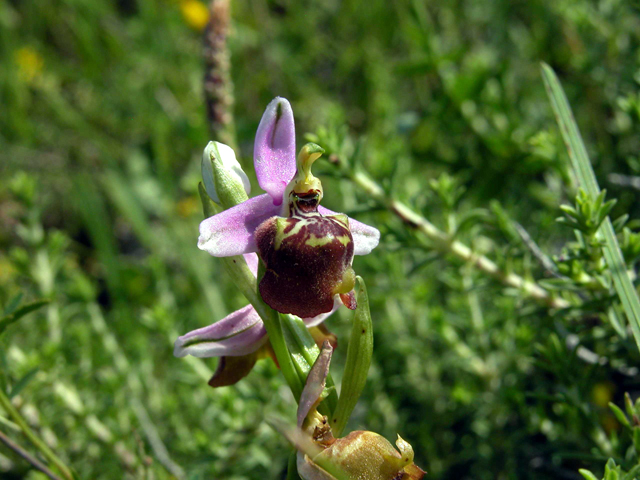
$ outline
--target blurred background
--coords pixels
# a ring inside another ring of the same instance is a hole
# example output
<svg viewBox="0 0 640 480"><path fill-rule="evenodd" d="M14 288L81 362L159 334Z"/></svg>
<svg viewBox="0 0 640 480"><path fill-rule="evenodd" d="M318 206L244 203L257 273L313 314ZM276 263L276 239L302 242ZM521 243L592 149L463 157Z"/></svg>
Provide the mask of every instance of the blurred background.
<svg viewBox="0 0 640 480"><path fill-rule="evenodd" d="M376 431L394 441L397 432L414 446L417 462L432 479L579 479L578 467L601 474L606 458L632 463L629 437L606 405L638 390L638 351L630 336L619 335L608 318L617 311L609 292L580 284L559 291L577 307L553 310L442 250L347 178L356 167L438 227L509 271L529 279L548 280L570 253L574 233L556 222L562 203L572 203L577 189L540 76L541 60L555 68L572 105L602 187L618 201L612 217L627 213L637 219L640 164L640 11L637 3L620 0L492 1L356 1L232 0L228 47L234 102L231 111L240 160L259 193L252 167L253 137L265 106L274 96L288 97L294 109L299 146L308 138L319 142L344 168L318 161L316 174L325 184L324 205L375 226L383 233L380 245L371 255L355 258L354 269L367 280L374 323L374 358L366 389L348 427ZM202 211L197 192L202 150L211 137L203 92L203 32L208 19L207 5L197 0L0 0L0 308L9 313L17 305L47 297L53 301L8 327L0 339L0 385L40 437L83 479L176 478L230 480L284 478L290 446L262 420L267 412L290 419L294 401L272 361L263 360L237 386L213 389L206 385L217 359L176 359L172 354L175 337L221 318L247 303L223 274L221 263L195 248ZM332 369L340 379L352 314L344 309L325 323L341 340ZM13 452L0 446L0 477L9 479L41 478ZM0 431L29 446L3 412ZM625 253L630 263L638 256L631 245Z"/></svg>

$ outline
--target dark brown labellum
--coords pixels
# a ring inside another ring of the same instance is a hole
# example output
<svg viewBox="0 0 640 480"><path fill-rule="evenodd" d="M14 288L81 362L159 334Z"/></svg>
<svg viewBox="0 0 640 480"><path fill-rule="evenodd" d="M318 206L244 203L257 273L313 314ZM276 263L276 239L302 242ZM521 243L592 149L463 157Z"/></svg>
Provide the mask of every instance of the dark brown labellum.
<svg viewBox="0 0 640 480"><path fill-rule="evenodd" d="M266 271L259 285L260 294L266 303L279 312L293 314L303 318L310 318L332 310L335 294L348 294L353 288L355 281L355 275L351 266L354 253L353 239L349 229L347 217L343 215L325 216L315 212L317 202L312 195L299 199L295 216L287 218L281 217L272 217L259 226L255 234L260 257L266 266Z"/></svg>

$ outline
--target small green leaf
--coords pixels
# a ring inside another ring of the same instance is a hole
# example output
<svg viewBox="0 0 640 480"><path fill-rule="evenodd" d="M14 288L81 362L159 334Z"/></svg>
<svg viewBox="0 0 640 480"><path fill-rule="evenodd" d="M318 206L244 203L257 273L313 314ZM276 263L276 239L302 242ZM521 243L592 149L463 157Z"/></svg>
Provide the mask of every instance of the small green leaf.
<svg viewBox="0 0 640 480"><path fill-rule="evenodd" d="M202 182L199 182L198 187L199 195L202 203L203 213L205 218L209 218L219 212L219 207L218 209L213 201L208 195Z"/></svg>
<svg viewBox="0 0 640 480"><path fill-rule="evenodd" d="M615 231L617 232L621 231L621 230L628 220L629 219L629 215L625 213L613 221L612 224Z"/></svg>
<svg viewBox="0 0 640 480"><path fill-rule="evenodd" d="M23 305L17 308L13 313L6 315L0 319L0 334L2 334L7 327L29 313L34 311L49 303L52 300L46 299L41 299Z"/></svg>
<svg viewBox="0 0 640 480"><path fill-rule="evenodd" d="M609 407L612 411L615 416L621 424L629 428L632 426L624 413L619 407L614 404L610 402L608 403Z"/></svg>
<svg viewBox="0 0 640 480"><path fill-rule="evenodd" d="M330 425L335 437L339 437L347 422L360 396L365 385L373 351L373 338L372 323L367 292L365 283L361 277L357 277L359 288L357 300L357 305L348 347L344 374L338 404L333 414Z"/></svg>
<svg viewBox="0 0 640 480"><path fill-rule="evenodd" d="M586 479L584 480L599 480L591 471L584 469L579 469L579 473Z"/></svg>
<svg viewBox="0 0 640 480"><path fill-rule="evenodd" d="M619 306L613 305L607 309L607 316L612 326L616 332L621 338L626 339L628 335L626 329L624 325L624 317L619 314L618 310Z"/></svg>
<svg viewBox="0 0 640 480"><path fill-rule="evenodd" d="M13 297L5 308L3 314L5 316L10 314L14 312L20 303L23 297L23 293L21 292L20 292Z"/></svg>
<svg viewBox="0 0 640 480"><path fill-rule="evenodd" d="M631 398L628 392L625 392L624 396L625 404L625 409L627 413L628 416L633 418L633 417L635 413L634 406Z"/></svg>
<svg viewBox="0 0 640 480"><path fill-rule="evenodd" d="M632 430L633 434L632 434L634 446L637 452L640 454L640 426L634 426Z"/></svg>
<svg viewBox="0 0 640 480"><path fill-rule="evenodd" d="M604 480L620 480L620 467L616 465L615 461L610 458L607 462L605 469L605 473Z"/></svg>
<svg viewBox="0 0 640 480"><path fill-rule="evenodd" d="M8 396L11 399L20 393L35 376L39 370L39 366L31 370L18 381L13 387L11 391Z"/></svg>
<svg viewBox="0 0 640 480"><path fill-rule="evenodd" d="M623 480L636 480L637 476L640 471L640 465L636 465L623 476Z"/></svg>

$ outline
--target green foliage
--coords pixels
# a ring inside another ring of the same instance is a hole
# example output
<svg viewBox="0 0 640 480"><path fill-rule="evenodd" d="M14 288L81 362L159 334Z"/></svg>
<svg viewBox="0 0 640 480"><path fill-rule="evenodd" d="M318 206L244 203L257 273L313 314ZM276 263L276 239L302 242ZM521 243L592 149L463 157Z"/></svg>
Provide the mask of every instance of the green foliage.
<svg viewBox="0 0 640 480"><path fill-rule="evenodd" d="M638 455L620 409L633 430L635 406L610 410L607 404L624 405L623 391L637 399L638 352L595 231L608 214L632 282L640 251L638 186L640 129L637 47L640 43L640 18L635 4L621 0L540 2L290 1L232 2L231 56L240 161L259 191L250 167L253 137L264 106L277 94L289 98L295 111L299 145L307 131L328 153L313 172L324 181L325 206L379 227L383 239L372 255L355 258L354 268L367 282L375 344L368 381L345 431L366 427L393 439L398 432L411 443L429 478L520 479L631 477ZM51 301L6 329L0 338L0 386L36 434L81 478L216 478L233 480L283 477L292 449L263 421L266 411L293 421L294 401L285 391L282 374L266 359L234 388L210 389L206 384L217 364L214 359L173 358L173 342L179 334L210 323L247 303L217 262L195 247L201 212L197 190L202 150L209 140L202 97L201 36L182 17L182 2L30 0L0 3L0 304L4 315L44 298ZM561 78L598 180L615 206L577 182L547 99L539 69L540 59L551 65ZM389 198L402 202L443 233L439 244L352 181L356 172L366 172ZM343 371L353 314L341 311L325 324L340 337L331 371ZM553 308L502 280L512 275L536 283L568 306ZM5 448L0 451L0 476L27 477L28 464ZM1 413L0 429L35 454L12 420ZM487 275L472 259L484 255L505 275ZM456 240L473 253L467 262L444 248ZM555 222L567 203L570 230Z"/></svg>
<svg viewBox="0 0 640 480"><path fill-rule="evenodd" d="M334 437L339 438L360 397L365 386L373 352L373 326L369 306L369 301L364 280L358 276L357 281L358 292L357 305L349 339L343 379L341 383L341 390L337 405L331 416L330 423Z"/></svg>

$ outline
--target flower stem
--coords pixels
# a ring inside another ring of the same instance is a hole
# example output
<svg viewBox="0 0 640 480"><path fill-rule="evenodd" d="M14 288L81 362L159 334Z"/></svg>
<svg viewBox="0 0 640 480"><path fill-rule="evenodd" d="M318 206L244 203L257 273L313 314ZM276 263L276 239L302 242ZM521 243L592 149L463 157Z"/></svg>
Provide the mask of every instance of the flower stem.
<svg viewBox="0 0 640 480"><path fill-rule="evenodd" d="M405 223L423 233L433 242L436 249L443 253L451 254L492 277L505 285L519 290L529 297L540 303L549 307L561 309L570 307L570 303L561 298L553 296L546 290L535 283L514 273L507 273L500 269L497 264L485 256L475 253L471 248L459 241L451 238L421 215L417 213L403 203L388 196L380 185L364 172L349 172L345 170L347 177L365 191L373 198L382 204Z"/></svg>
<svg viewBox="0 0 640 480"><path fill-rule="evenodd" d="M0 442L4 443L9 449L13 450L16 454L20 456L33 466L33 467L42 472L52 480L60 480L60 478L50 470L43 464L24 449L0 431Z"/></svg>
<svg viewBox="0 0 640 480"><path fill-rule="evenodd" d="M67 480L73 480L73 475L71 471L55 454L31 429L18 411L13 405L2 389L0 389L0 404L7 413L20 428L32 444L53 464L57 467L57 468Z"/></svg>

